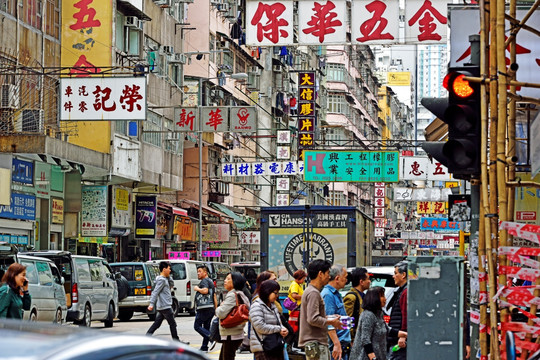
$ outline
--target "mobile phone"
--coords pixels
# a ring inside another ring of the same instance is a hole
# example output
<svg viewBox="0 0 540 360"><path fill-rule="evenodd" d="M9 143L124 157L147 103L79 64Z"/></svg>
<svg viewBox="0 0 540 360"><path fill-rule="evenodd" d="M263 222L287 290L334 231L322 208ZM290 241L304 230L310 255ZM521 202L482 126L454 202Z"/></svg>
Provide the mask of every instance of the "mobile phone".
<svg viewBox="0 0 540 360"><path fill-rule="evenodd" d="M23 286L27 286L28 284L28 280L26 280L23 282Z"/></svg>

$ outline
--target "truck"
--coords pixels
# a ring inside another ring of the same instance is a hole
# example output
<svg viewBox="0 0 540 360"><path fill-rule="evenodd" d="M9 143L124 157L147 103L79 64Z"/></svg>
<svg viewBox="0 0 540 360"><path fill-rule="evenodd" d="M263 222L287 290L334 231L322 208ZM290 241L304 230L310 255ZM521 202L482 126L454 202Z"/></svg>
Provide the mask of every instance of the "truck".
<svg viewBox="0 0 540 360"><path fill-rule="evenodd" d="M371 265L371 250L374 234L374 222L372 218L355 207L335 206L306 205L304 206L269 207L261 207L261 239L260 252L261 270L269 270L275 272L281 287L281 294L286 293L293 279L292 274L299 269L306 269L309 262L315 259L326 259L335 264L351 267Z"/></svg>

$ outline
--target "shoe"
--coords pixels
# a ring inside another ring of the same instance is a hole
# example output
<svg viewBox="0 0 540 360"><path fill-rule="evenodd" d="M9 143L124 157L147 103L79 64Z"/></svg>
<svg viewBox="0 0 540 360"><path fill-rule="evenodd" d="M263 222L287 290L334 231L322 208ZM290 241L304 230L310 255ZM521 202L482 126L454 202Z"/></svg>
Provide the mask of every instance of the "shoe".
<svg viewBox="0 0 540 360"><path fill-rule="evenodd" d="M186 341L178 339L177 341L178 341L186 345L190 345L190 342L188 341Z"/></svg>
<svg viewBox="0 0 540 360"><path fill-rule="evenodd" d="M249 346L241 345L238 350L238 353L250 353L251 351L250 352L250 348Z"/></svg>
<svg viewBox="0 0 540 360"><path fill-rule="evenodd" d="M211 351L215 348L216 344L216 342L215 341L211 341L209 342L209 346L208 350Z"/></svg>

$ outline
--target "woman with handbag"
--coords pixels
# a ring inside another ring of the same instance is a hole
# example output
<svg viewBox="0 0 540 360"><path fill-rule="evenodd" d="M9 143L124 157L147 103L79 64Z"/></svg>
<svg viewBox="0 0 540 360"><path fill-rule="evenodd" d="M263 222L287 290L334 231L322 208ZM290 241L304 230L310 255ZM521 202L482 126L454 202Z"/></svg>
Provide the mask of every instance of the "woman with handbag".
<svg viewBox="0 0 540 360"><path fill-rule="evenodd" d="M305 271L300 269L295 271L293 275L294 280L292 282L289 288L289 292L287 297L284 302L284 306L290 311L294 310L301 305L301 300L303 292L302 284L306 281L307 275Z"/></svg>
<svg viewBox="0 0 540 360"><path fill-rule="evenodd" d="M255 360L284 360L284 337L288 335L288 330L282 325L277 308L274 303L279 294L280 284L273 280L267 280L262 282L258 291L258 298L254 301L250 310L250 320L254 330L254 336L250 340L250 347L255 356Z"/></svg>
<svg viewBox="0 0 540 360"><path fill-rule="evenodd" d="M243 275L238 272L232 272L227 275L224 282L224 288L228 291L226 296L222 303L215 311L216 315L220 320L219 332L221 336L222 342L221 350L219 360L234 360L236 355L236 351L242 342L244 325L249 320L249 300L242 291L246 281Z"/></svg>

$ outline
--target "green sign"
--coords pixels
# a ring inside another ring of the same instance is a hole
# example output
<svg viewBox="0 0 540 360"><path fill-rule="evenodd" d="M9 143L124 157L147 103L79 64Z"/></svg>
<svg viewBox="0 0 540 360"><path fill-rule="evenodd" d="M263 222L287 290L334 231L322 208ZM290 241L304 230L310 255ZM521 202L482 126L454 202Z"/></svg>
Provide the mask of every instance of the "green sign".
<svg viewBox="0 0 540 360"><path fill-rule="evenodd" d="M395 151L326 151L306 150L304 153L305 164L304 173L304 180L318 182L398 182L399 166L399 152Z"/></svg>

